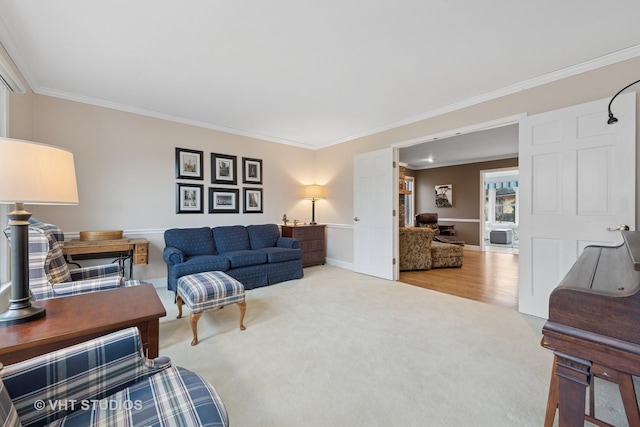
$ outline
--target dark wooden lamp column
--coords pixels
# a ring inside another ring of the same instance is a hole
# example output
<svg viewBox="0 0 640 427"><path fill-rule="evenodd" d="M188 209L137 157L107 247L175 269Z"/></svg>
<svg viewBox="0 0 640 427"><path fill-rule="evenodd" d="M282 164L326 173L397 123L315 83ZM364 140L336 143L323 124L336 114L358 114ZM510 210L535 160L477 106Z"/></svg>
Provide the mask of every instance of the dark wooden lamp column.
<svg viewBox="0 0 640 427"><path fill-rule="evenodd" d="M304 189L306 199L311 199L312 203L312 218L310 224L313 225L317 224L315 220L315 204L316 200L324 198L324 187L317 185L307 185Z"/></svg>
<svg viewBox="0 0 640 427"><path fill-rule="evenodd" d="M78 204L78 197L73 154L67 150L52 146L33 142L4 138L0 138L0 204L15 204L15 209L8 214L11 237L11 296L8 309L0 313L0 327L23 323L45 316L45 308L32 305L30 298L29 283L28 226L31 213L24 209L24 204Z"/></svg>

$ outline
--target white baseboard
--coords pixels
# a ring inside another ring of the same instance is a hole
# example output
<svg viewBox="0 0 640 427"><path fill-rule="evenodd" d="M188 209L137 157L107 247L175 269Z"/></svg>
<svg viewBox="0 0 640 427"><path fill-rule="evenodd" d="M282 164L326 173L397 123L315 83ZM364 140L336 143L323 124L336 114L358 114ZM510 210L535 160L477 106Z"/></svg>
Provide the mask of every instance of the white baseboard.
<svg viewBox="0 0 640 427"><path fill-rule="evenodd" d="M353 263L346 262L330 258L326 258L326 264L345 269L353 271L354 268Z"/></svg>

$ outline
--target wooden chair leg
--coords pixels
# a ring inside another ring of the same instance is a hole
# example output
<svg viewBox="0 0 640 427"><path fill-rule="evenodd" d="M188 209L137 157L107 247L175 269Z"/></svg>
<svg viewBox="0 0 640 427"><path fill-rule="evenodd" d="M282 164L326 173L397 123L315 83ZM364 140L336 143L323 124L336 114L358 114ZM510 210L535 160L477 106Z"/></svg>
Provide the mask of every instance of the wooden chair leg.
<svg viewBox="0 0 640 427"><path fill-rule="evenodd" d="M176 302L178 310L178 316L175 318L179 319L182 318L182 307L183 303L182 298L178 295L176 293Z"/></svg>
<svg viewBox="0 0 640 427"><path fill-rule="evenodd" d="M193 335L193 339L191 343L192 347L198 344L197 328L197 324L199 320L202 315L202 311L198 313L191 313L190 318L190 322Z"/></svg>
<svg viewBox="0 0 640 427"><path fill-rule="evenodd" d="M556 357L554 356L548 396L545 418L544 427L552 427L554 422L556 411L558 406L559 396L559 382L558 378L556 374Z"/></svg>
<svg viewBox="0 0 640 427"><path fill-rule="evenodd" d="M246 303L245 301L237 303L237 304L240 310L240 319L239 324L240 330L245 330L246 328L243 323L244 318L246 311Z"/></svg>

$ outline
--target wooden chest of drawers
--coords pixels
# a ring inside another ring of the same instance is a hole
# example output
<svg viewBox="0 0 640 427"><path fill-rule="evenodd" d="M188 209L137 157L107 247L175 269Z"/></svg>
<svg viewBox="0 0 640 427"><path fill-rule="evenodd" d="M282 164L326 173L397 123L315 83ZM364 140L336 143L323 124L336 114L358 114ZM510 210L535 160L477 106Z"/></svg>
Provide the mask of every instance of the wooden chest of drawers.
<svg viewBox="0 0 640 427"><path fill-rule="evenodd" d="M282 226L282 236L294 238L299 241L303 254L303 267L322 264L325 264L326 254L325 225L298 225L296 226Z"/></svg>

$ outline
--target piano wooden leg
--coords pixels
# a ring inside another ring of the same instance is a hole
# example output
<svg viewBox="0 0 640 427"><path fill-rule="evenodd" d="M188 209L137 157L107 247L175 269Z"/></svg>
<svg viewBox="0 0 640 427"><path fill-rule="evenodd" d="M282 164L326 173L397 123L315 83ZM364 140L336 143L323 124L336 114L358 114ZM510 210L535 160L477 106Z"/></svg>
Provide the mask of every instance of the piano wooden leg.
<svg viewBox="0 0 640 427"><path fill-rule="evenodd" d="M545 416L544 427L552 427L555 417L556 411L558 407L558 377L556 374L556 357L554 356L550 381L546 412Z"/></svg>
<svg viewBox="0 0 640 427"><path fill-rule="evenodd" d="M585 408L586 390L590 382L590 371L591 363L586 360L557 352L554 352L556 359L556 373L558 377L558 397L559 423L560 427L584 427Z"/></svg>
<svg viewBox="0 0 640 427"><path fill-rule="evenodd" d="M623 373L618 373L618 383L625 410L630 427L640 427L640 413L638 407L633 380L631 375Z"/></svg>

